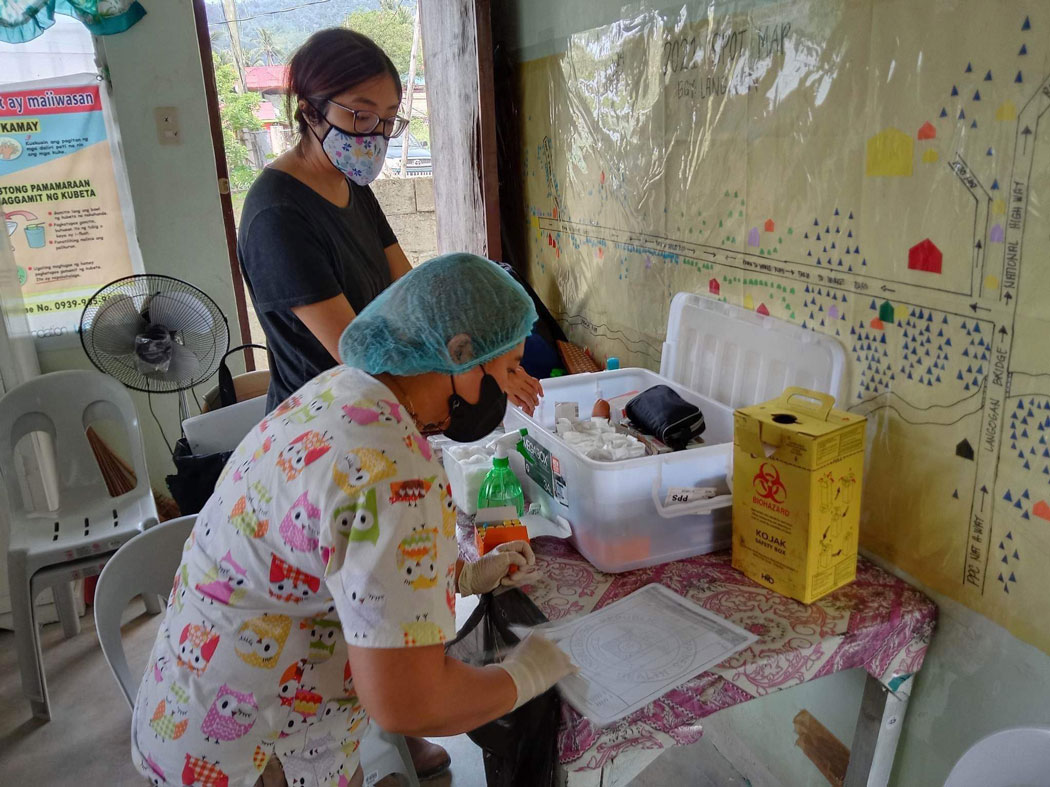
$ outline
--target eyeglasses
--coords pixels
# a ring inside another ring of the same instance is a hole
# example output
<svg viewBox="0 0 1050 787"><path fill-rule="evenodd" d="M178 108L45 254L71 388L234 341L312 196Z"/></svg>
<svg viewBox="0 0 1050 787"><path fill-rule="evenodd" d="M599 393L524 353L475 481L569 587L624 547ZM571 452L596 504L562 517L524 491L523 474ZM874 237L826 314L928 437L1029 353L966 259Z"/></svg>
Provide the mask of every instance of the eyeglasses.
<svg viewBox="0 0 1050 787"><path fill-rule="evenodd" d="M381 134L387 139L395 138L401 135L409 125L409 119L398 115L387 118L382 118L375 112L364 110L356 110L342 105L330 99L315 99L318 103L331 105L331 116L326 118L332 125L343 130L357 134L372 134L377 132Z"/></svg>

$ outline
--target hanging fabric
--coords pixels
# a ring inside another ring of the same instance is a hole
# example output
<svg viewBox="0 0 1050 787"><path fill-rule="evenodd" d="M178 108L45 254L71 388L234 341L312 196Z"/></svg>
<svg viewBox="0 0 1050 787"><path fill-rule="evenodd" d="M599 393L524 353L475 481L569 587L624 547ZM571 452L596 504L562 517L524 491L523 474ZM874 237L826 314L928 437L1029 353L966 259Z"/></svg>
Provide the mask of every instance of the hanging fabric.
<svg viewBox="0 0 1050 787"><path fill-rule="evenodd" d="M0 0L0 41L14 44L26 42L35 39L54 24L56 14L63 14L77 19L84 24L93 35L110 35L125 31L141 19L147 13L137 0Z"/></svg>

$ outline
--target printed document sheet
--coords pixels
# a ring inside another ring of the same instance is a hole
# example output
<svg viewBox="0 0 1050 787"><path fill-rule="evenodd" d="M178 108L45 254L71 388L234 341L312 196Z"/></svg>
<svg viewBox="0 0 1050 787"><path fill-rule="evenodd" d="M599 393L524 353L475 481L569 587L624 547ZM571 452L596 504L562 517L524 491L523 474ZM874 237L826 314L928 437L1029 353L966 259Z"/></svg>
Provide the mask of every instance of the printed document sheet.
<svg viewBox="0 0 1050 787"><path fill-rule="evenodd" d="M536 629L560 646L580 669L579 673L562 680L558 685L565 699L582 714L598 725L605 726L624 717L753 643L757 637L698 606L659 584L651 584L604 608L570 620L541 626Z"/></svg>

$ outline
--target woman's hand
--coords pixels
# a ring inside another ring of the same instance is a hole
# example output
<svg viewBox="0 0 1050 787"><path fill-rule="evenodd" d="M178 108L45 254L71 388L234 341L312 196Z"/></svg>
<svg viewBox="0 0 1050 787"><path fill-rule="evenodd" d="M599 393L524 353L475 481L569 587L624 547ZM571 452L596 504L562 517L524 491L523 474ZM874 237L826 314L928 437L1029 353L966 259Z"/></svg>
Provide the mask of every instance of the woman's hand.
<svg viewBox="0 0 1050 787"><path fill-rule="evenodd" d="M510 675L517 693L514 709L518 708L530 700L540 695L563 678L578 671L571 661L568 655L552 642L536 632L532 632L515 647L498 666Z"/></svg>
<svg viewBox="0 0 1050 787"><path fill-rule="evenodd" d="M531 547L526 541L513 541L498 546L491 552L472 562L463 564L459 578L459 591L461 595L472 595L490 592L501 586L516 586L526 582L531 574L530 569L535 566L535 556Z"/></svg>
<svg viewBox="0 0 1050 787"><path fill-rule="evenodd" d="M531 416L539 402L539 398L543 395L543 390L539 381L529 375L521 366L508 373L506 392L510 401Z"/></svg>

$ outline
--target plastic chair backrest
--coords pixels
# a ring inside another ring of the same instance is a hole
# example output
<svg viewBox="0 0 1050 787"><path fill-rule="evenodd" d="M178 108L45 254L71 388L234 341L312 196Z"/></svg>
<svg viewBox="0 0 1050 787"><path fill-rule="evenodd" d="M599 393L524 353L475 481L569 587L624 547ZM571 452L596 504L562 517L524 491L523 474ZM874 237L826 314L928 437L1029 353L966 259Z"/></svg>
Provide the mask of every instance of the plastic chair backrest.
<svg viewBox="0 0 1050 787"><path fill-rule="evenodd" d="M1050 728L1040 727L1022 727L1002 730L985 737L976 743L959 759L946 780L944 787L1018 787L1022 785L1050 785Z"/></svg>
<svg viewBox="0 0 1050 787"><path fill-rule="evenodd" d="M74 513L88 505L104 503L115 506L122 497L151 494L143 441L137 412L130 395L123 385L113 378L94 370L68 370L41 375L13 389L0 399L0 467L12 470L4 473L10 510L17 518L24 519L30 514L23 501L14 461L14 449L25 435L39 431L48 433L53 440L58 489L58 511L46 513L48 518ZM86 434L86 427L102 419L112 419L123 426L130 454L128 458L136 476L136 487L120 498L110 498L96 458Z"/></svg>
<svg viewBox="0 0 1050 787"><path fill-rule="evenodd" d="M138 594L154 594L167 598L172 588L173 580L182 559L184 543L192 531L196 516L192 515L165 522L137 535L126 543L109 559L98 580L94 596L94 613L97 635L105 657L130 707L138 690L138 682L132 675L128 665L121 637L121 617L131 599Z"/></svg>

